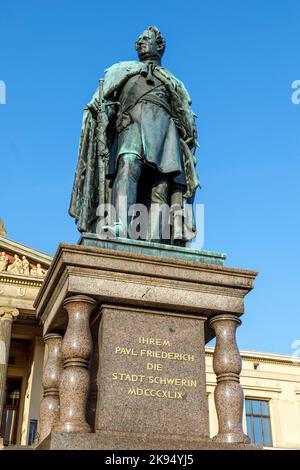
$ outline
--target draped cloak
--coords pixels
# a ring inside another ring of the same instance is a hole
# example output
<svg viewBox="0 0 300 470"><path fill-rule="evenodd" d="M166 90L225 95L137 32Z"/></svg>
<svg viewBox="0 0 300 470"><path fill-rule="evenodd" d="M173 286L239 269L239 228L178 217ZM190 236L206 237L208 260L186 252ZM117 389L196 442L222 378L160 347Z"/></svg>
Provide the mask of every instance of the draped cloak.
<svg viewBox="0 0 300 470"><path fill-rule="evenodd" d="M96 216L96 211L99 204L110 202L110 178L113 173L117 154L116 141L117 106L113 104L118 98L123 87L130 78L140 74L148 74L146 63L134 61L116 63L106 71L102 87L97 89L93 97L84 110L78 154L78 160L69 210L69 214L76 219L78 230L82 232L93 231L93 226ZM191 108L191 99L183 83L174 77L168 69L157 65L152 74L165 85L170 97L170 109L175 122L180 126L181 136L179 140L182 154L185 190L183 194L177 191L171 192L171 204L192 204L197 187L200 186L195 167L196 163L195 153L197 144L197 134L195 122L195 115ZM186 240L192 239L195 235L195 224L193 218ZM105 113L101 112L101 116L99 120L99 103L105 106ZM172 228L176 231L176 227Z"/></svg>

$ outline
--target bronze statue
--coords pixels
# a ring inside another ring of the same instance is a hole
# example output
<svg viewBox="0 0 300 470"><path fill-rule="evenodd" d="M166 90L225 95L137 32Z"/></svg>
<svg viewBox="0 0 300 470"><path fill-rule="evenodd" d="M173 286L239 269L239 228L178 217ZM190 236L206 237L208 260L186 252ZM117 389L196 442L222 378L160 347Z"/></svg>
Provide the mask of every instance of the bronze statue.
<svg viewBox="0 0 300 470"><path fill-rule="evenodd" d="M195 171L197 138L195 116L191 108L191 99L182 82L175 78L168 70L161 66L161 58L165 49L165 41L158 28L150 27L141 34L136 43L136 48L140 61L119 62L107 69L104 79L99 81L99 87L84 112L77 167L69 212L77 221L77 227L80 232L98 233L97 226L98 217L104 213L98 208L110 205L115 209L116 219L101 227L107 232L118 237L130 237L128 229L135 216L135 212L129 209L137 204L142 204L150 210L154 206L159 208L164 206L180 208L192 203L199 182ZM150 226L143 238L167 243L183 245L195 235L195 226L193 218L189 221L190 227L181 237L176 226L178 219L171 210L167 217L171 227L169 237L162 236L158 226L161 222L161 213L154 210ZM160 233L159 237L153 237L153 233Z"/></svg>

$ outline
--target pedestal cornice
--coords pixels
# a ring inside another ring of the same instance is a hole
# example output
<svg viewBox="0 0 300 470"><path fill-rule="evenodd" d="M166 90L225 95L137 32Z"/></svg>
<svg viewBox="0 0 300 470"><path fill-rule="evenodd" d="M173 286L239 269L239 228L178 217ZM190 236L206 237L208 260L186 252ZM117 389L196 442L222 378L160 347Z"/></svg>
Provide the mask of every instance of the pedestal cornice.
<svg viewBox="0 0 300 470"><path fill-rule="evenodd" d="M66 315L62 306L63 302L67 296L81 294L91 296L100 303L107 303L112 302L130 306L138 305L149 308L162 308L166 310L176 311L194 315L203 315L208 318L221 313L229 313L240 317L244 312L244 297L252 288L257 272L197 262L134 253L64 244L60 244L46 278L39 292L34 305L37 311L37 316L44 324L44 330L45 334L53 328L65 328L66 322ZM207 326L209 336L213 336L212 330Z"/></svg>

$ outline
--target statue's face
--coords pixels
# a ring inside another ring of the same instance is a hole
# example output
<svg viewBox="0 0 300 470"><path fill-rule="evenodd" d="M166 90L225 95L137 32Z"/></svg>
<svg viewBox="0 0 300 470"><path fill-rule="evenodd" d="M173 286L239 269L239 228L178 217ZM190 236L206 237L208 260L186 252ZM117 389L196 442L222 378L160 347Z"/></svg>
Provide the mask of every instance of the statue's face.
<svg viewBox="0 0 300 470"><path fill-rule="evenodd" d="M140 60L144 60L150 58L156 57L160 57L160 53L158 45L156 41L156 37L154 32L153 31L145 30L139 37L136 43L136 49Z"/></svg>

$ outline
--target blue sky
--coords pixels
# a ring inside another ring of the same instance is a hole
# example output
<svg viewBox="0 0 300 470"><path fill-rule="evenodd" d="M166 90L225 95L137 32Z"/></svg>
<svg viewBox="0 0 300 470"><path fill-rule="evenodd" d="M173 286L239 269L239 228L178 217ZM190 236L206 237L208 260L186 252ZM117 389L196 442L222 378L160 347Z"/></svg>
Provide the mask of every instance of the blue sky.
<svg viewBox="0 0 300 470"><path fill-rule="evenodd" d="M198 171L204 189L198 192L197 201L205 204L205 249L228 253L227 266L258 270L260 274L253 290L246 299L246 311L238 336L239 347L243 348L292 354L291 342L300 338L300 311L298 298L300 253L299 242L300 107L291 103L291 83L300 77L299 32L300 4L298 0L218 0L164 1L122 1L18 0L2 3L0 14L0 79L5 81L7 89L7 104L0 106L0 132L1 182L0 216L4 219L10 238L53 255L60 241L76 243L79 238L74 222L67 213L77 157L77 150L83 107L90 99L105 68L120 60L136 60L133 42L142 30L153 24L160 28L168 43L163 64L185 83L193 99L193 107L198 117L199 142Z"/></svg>

